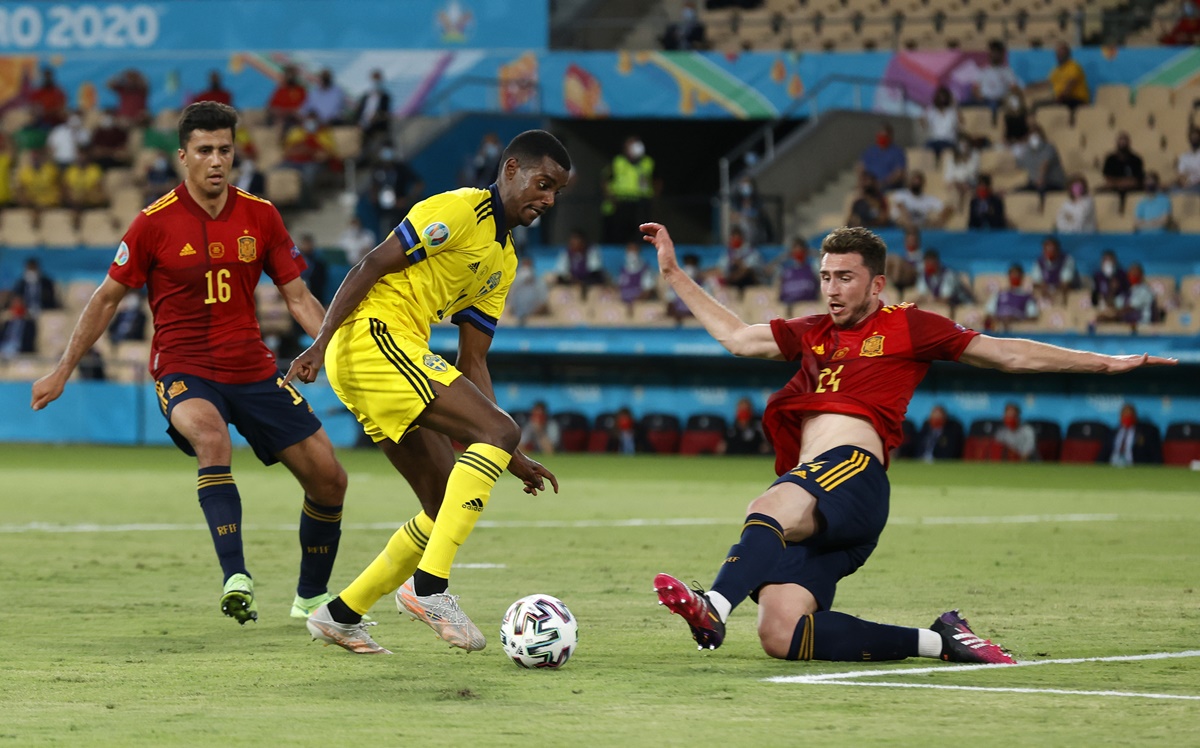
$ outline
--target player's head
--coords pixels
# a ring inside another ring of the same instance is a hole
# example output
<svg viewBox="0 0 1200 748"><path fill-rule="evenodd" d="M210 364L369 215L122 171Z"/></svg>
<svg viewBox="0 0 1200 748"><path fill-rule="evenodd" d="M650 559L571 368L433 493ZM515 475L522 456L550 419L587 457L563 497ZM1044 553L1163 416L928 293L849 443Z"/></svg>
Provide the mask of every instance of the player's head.
<svg viewBox="0 0 1200 748"><path fill-rule="evenodd" d="M876 234L862 227L841 227L830 232L821 244L821 285L834 324L843 328L852 327L874 311L886 281L884 270L886 255L886 245Z"/></svg>
<svg viewBox="0 0 1200 748"><path fill-rule="evenodd" d="M516 224L527 226L554 205L557 195L570 179L571 161L566 149L555 136L543 130L529 130L518 135L509 143L502 154L497 184L504 207L508 226Z"/></svg>
<svg viewBox="0 0 1200 748"><path fill-rule="evenodd" d="M180 147L179 158L185 170L189 191L210 198L215 198L225 191L234 156L234 141L238 116L232 107L217 102L205 101L191 104L183 112L178 127Z"/></svg>

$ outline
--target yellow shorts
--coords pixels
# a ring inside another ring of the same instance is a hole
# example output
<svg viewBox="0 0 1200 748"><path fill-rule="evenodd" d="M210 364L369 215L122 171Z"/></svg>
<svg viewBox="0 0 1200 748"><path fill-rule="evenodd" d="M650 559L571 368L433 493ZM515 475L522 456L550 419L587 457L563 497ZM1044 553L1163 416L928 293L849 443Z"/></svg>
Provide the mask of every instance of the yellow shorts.
<svg viewBox="0 0 1200 748"><path fill-rule="evenodd" d="M390 330L383 321L372 318L361 318L345 324L335 332L325 356L325 369L334 392L363 426L366 434L375 442L388 438L398 441L415 426L413 422L436 397L431 381L449 386L462 372L428 349L428 342L416 338L403 329Z"/></svg>

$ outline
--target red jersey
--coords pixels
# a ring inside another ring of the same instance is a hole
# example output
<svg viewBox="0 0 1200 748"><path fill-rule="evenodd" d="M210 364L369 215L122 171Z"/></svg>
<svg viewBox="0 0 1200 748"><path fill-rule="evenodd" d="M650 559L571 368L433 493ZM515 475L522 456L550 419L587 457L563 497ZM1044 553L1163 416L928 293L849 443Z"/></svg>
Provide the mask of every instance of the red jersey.
<svg viewBox="0 0 1200 748"><path fill-rule="evenodd" d="M298 278L306 264L286 230L279 212L271 203L230 186L227 201L220 215L214 219L200 207L182 184L140 212L126 233L108 275L129 288L148 287L154 327L149 369L156 380L171 373L188 373L230 385L260 381L277 373L275 357L263 342L256 315L254 291L264 271L279 286Z"/></svg>
<svg viewBox="0 0 1200 748"><path fill-rule="evenodd" d="M792 379L769 399L763 418L764 429L776 449L776 473L782 475L799 463L802 417L807 413L836 413L862 417L870 420L884 444L885 454L903 441L902 423L912 394L934 360L957 360L971 340L979 334L939 315L919 310L909 303L882 307L849 330L836 327L828 314L786 320L773 319L770 326L785 360L800 361L800 367Z"/></svg>

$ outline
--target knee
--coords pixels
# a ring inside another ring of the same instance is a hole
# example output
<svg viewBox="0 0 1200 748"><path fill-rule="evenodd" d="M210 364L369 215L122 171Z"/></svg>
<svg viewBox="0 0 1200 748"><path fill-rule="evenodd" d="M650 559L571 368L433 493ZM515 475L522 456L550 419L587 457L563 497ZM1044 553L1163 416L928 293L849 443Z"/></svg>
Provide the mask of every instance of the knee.
<svg viewBox="0 0 1200 748"><path fill-rule="evenodd" d="M188 438L198 460L201 465L229 465L231 458L231 447L228 432L221 429L212 428L203 430Z"/></svg>
<svg viewBox="0 0 1200 748"><path fill-rule="evenodd" d="M764 495L757 498L750 502L746 510L747 516L751 514L761 514L771 517L778 518L778 507L777 503L772 497Z"/></svg>
<svg viewBox="0 0 1200 748"><path fill-rule="evenodd" d="M498 411L497 416L484 426L484 433L480 434L478 440L495 446L511 454L519 447L521 430L510 416L502 411Z"/></svg>
<svg viewBox="0 0 1200 748"><path fill-rule="evenodd" d="M326 506L340 506L344 503L344 499L348 483L347 475L343 467L338 462L334 461L332 466L323 471L307 489L308 495L315 503Z"/></svg>
<svg viewBox="0 0 1200 748"><path fill-rule="evenodd" d="M781 616L762 616L758 624L758 634L761 646L768 656L779 659L787 659L795 632L797 621L785 621Z"/></svg>

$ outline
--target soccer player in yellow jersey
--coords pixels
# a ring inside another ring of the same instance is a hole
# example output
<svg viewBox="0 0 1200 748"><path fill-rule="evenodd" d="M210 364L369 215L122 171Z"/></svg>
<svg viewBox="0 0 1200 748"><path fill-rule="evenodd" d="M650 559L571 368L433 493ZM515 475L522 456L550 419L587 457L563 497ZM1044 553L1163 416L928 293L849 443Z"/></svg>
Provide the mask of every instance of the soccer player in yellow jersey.
<svg viewBox="0 0 1200 748"><path fill-rule="evenodd" d="M554 205L558 192L566 185L571 167L568 152L552 134L535 129L516 136L503 153L497 181L487 189L464 188L436 195L415 205L389 236L349 272L331 303L312 346L295 359L285 378L311 382L324 362L332 388L415 491L423 509L392 536L383 552L335 599L314 611L306 624L313 637L357 653L387 654L369 635L362 617L379 598L397 589L397 608L428 624L445 642L470 651L484 648L485 638L446 591L454 555L475 525L499 476L506 468L523 481L528 494L544 489L546 479L558 490L555 476L517 449L521 432L511 417L497 406L485 358L518 264L508 229L515 225L527 226ZM453 366L429 350L430 325L448 317L460 327L457 360ZM456 461L450 439L469 446Z"/></svg>

